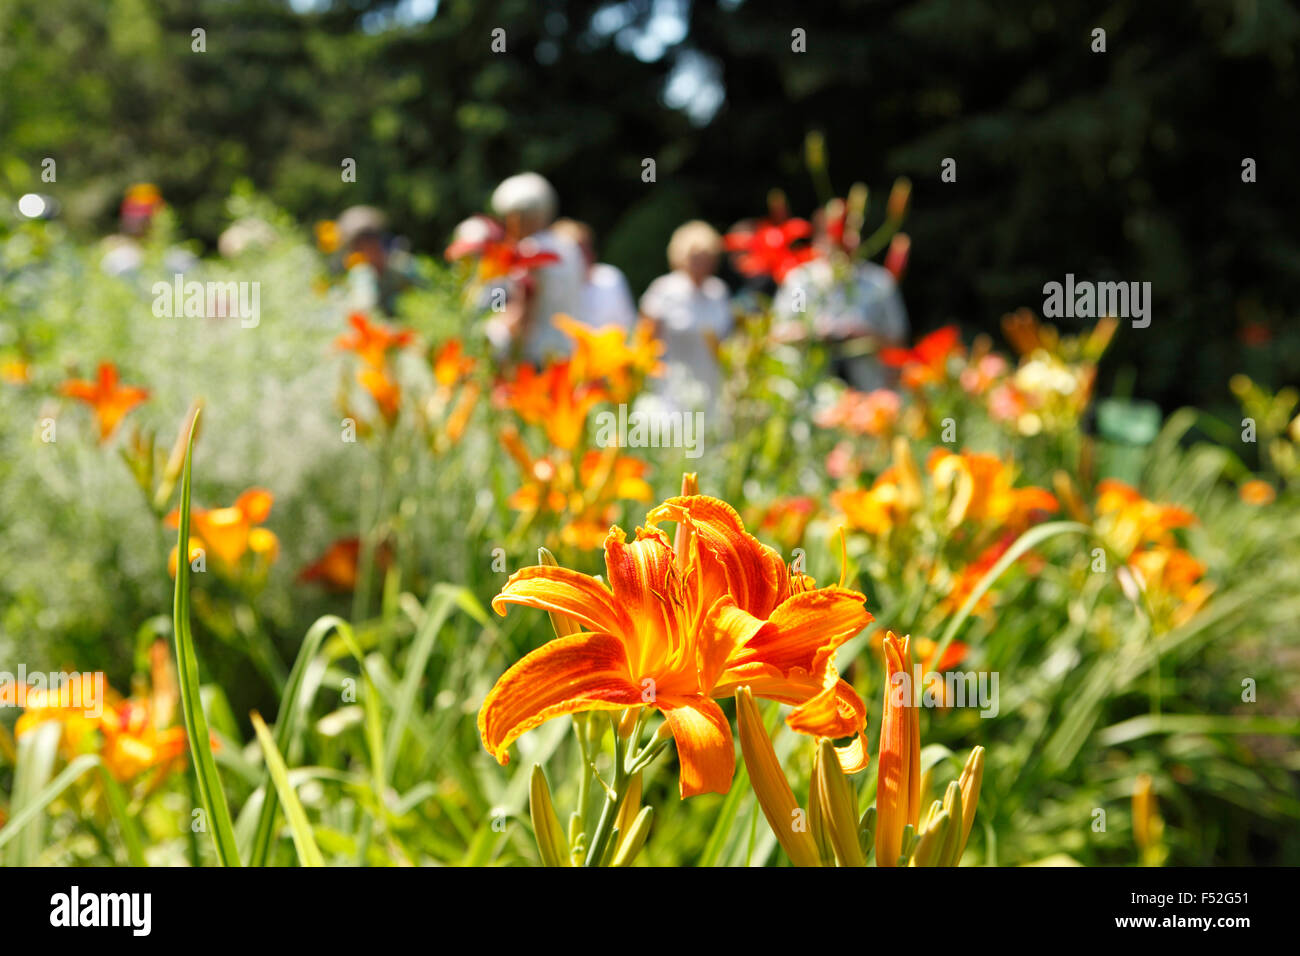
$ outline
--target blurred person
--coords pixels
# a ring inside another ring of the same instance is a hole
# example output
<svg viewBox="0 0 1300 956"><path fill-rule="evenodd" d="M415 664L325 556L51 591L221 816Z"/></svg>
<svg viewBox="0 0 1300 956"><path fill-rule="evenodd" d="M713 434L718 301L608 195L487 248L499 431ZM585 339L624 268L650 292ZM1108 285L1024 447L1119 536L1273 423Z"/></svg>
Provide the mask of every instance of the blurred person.
<svg viewBox="0 0 1300 956"><path fill-rule="evenodd" d="M274 228L263 219L256 217L245 217L234 222L224 230L218 238L217 249L223 259L236 259L249 252L267 249L275 243L277 236Z"/></svg>
<svg viewBox="0 0 1300 956"><path fill-rule="evenodd" d="M129 187L119 209L119 225L118 232L105 238L103 243L104 253L101 259L101 269L110 275L121 276L137 271L143 263L144 254L142 242L149 232L154 216L163 207L163 200L157 187L150 183L138 183Z"/></svg>
<svg viewBox="0 0 1300 956"><path fill-rule="evenodd" d="M720 341L731 331L733 323L727 286L715 274L723 248L722 237L707 223L696 219L680 226L671 236L667 251L671 272L654 280L643 295L640 304L641 312L655 323L655 332L665 346L663 360L665 372L655 389L666 402L683 409L710 409L720 397L722 384L717 352Z"/></svg>
<svg viewBox="0 0 1300 956"><path fill-rule="evenodd" d="M387 217L378 209L372 206L358 205L347 208L339 217L335 226L343 267L347 276L349 309L363 311L381 311L390 315L394 314L397 296L415 283L413 262L400 242L387 234Z"/></svg>
<svg viewBox="0 0 1300 956"><path fill-rule="evenodd" d="M100 264L103 271L110 275L122 277L133 276L140 271L145 259L145 243L152 231L157 214L166 206L157 186L151 183L137 183L129 187L119 209L119 232L104 238L103 243L104 252ZM168 274L183 273L197 264L196 256L184 249L175 245L165 250L163 256L163 269Z"/></svg>
<svg viewBox="0 0 1300 956"><path fill-rule="evenodd" d="M637 318L636 306L624 274L614 265L597 262L593 232L589 225L575 220L561 218L551 226L556 233L569 239L579 247L586 265L586 272L580 308L575 318L587 325L596 328L613 325L628 330L634 328Z"/></svg>
<svg viewBox="0 0 1300 956"><path fill-rule="evenodd" d="M813 241L816 257L792 269L783 279L772 305L780 326L777 337L792 340L811 338L825 344L830 351L832 373L859 391L868 392L893 385L894 377L877 359L880 348L905 345L909 326L906 310L895 278L889 269L867 260L854 259L857 231L846 227L848 212L842 200L835 200L815 216Z"/></svg>
<svg viewBox="0 0 1300 956"><path fill-rule="evenodd" d="M553 230L559 200L552 185L539 174L527 171L504 180L493 193L490 202L492 210L504 225L507 241L515 244L523 258L539 254L553 255L557 260L515 276L508 282L509 293L504 311L488 323L487 333L495 346L525 360L540 364L549 358L567 356L573 346L566 335L552 325L551 318L557 314L576 316L581 309L586 264L577 243Z"/></svg>

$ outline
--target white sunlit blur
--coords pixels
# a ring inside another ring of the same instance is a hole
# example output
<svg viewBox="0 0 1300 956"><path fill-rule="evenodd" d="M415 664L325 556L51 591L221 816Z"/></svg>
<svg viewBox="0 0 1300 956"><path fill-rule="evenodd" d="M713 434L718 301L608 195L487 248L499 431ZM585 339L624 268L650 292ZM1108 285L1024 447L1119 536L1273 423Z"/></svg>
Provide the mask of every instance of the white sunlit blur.
<svg viewBox="0 0 1300 956"><path fill-rule="evenodd" d="M32 219L40 218L44 215L48 207L46 199L38 194L28 193L19 198L17 206L19 212L25 217Z"/></svg>

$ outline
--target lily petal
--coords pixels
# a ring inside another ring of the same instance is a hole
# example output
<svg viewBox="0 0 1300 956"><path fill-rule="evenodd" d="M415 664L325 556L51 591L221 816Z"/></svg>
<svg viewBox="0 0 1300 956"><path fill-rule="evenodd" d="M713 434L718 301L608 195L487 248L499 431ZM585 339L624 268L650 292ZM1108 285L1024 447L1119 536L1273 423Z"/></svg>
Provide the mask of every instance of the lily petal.
<svg viewBox="0 0 1300 956"><path fill-rule="evenodd" d="M723 593L731 593L740 608L759 618L766 618L788 593L788 580L785 564L778 552L762 544L746 532L741 518L731 506L720 500L706 496L673 497L647 514L647 523L651 525L666 521L688 523L692 528L697 546L711 560L701 562L703 594L702 606L708 606Z"/></svg>
<svg viewBox="0 0 1300 956"><path fill-rule="evenodd" d="M857 592L835 586L794 594L776 608L769 619L770 627L750 639L728 662L729 668L760 662L770 665L783 675L800 670L816 676L824 675L837 648L858 633L874 619L864 606L865 597ZM757 686L754 693L766 696Z"/></svg>
<svg viewBox="0 0 1300 956"><path fill-rule="evenodd" d="M554 717L587 710L617 710L642 704L640 691L632 682L622 641L610 634L584 632L553 640L528 654L506 671L489 693L479 713L479 731L486 749L503 765L509 762L508 747L520 735Z"/></svg>
<svg viewBox="0 0 1300 956"><path fill-rule="evenodd" d="M502 616L506 614L505 604L516 604L565 615L578 623L584 630L622 635L631 630L631 624L625 613L614 602L611 592L595 577L558 566L537 565L521 569L511 576L502 590L492 601L493 609Z"/></svg>
<svg viewBox="0 0 1300 956"><path fill-rule="evenodd" d="M732 782L735 764L734 746L729 722L720 707L712 699L700 696L680 698L660 697L658 703L674 736L680 764L680 796L684 798L707 792L728 793Z"/></svg>

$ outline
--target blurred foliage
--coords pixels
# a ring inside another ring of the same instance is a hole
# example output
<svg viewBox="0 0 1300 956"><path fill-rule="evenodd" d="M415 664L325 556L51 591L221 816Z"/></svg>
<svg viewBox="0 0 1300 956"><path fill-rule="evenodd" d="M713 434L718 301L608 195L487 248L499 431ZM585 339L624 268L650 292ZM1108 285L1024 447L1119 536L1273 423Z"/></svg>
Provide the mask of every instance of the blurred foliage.
<svg viewBox="0 0 1300 956"><path fill-rule="evenodd" d="M64 0L5 0L0 5L0 65L7 92L0 104L0 185L14 192L34 187L42 158L56 158L59 179L49 187L74 227L107 230L126 183L155 180L179 213L183 233L212 243L225 224L223 198L243 178L304 221L331 216L354 202L376 202L418 249L436 253L460 218L482 209L495 182L523 168L536 168L556 182L566 214L592 223L607 255L640 289L663 268L663 250L672 227L696 215L722 227L754 212L774 185L788 191L796 214L811 210L815 194L800 157L806 131L825 132L835 189L910 175L918 217L906 297L918 329L956 321L987 330L1004 310L1041 307L1043 283L1065 277L1152 282L1154 325L1122 334L1102 377L1122 369L1134 392L1165 405L1227 403L1226 379L1239 370L1274 388L1300 377L1300 328L1294 320L1300 264L1295 195L1286 173L1297 146L1296 125L1278 120L1300 111L1300 15L1288 0L1203 0L1180 6L1119 0L1085 9L1032 0L996 4L922 0L838 0L792 11L775 0L610 3L443 0L427 23L412 21L409 4L353 0L308 4L300 14L285 0ZM944 157L957 159L957 182L938 178ZM340 181L344 157L357 160L356 184ZM1242 183L1244 157L1256 160L1258 182ZM640 179L645 157L656 158L657 182ZM206 53L191 52L194 28L206 30ZM1106 30L1106 53L1092 53L1093 29ZM807 53L791 52L795 28L806 31ZM506 53L490 51L496 28L505 29Z"/></svg>

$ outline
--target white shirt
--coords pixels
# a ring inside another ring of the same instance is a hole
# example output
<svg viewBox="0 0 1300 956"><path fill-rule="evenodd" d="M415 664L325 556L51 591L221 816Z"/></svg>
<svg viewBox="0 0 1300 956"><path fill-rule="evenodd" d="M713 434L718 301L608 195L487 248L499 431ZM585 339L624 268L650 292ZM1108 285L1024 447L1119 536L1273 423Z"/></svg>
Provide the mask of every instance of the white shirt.
<svg viewBox="0 0 1300 956"><path fill-rule="evenodd" d="M717 400L721 391L721 372L713 350L713 341L722 339L731 329L732 323L727 286L713 275L698 287L685 272L675 271L652 282L641 299L641 312L660 323L661 334L666 348L663 358L666 373L659 381L658 391L683 408L705 408Z"/></svg>
<svg viewBox="0 0 1300 956"><path fill-rule="evenodd" d="M520 252L548 252L556 254L561 261L532 270L534 287L528 310L528 326L522 346L522 355L527 360L540 363L550 356L566 357L572 352L572 342L565 334L551 324L552 315L561 314L577 317L581 311L586 269L585 259L579 247L566 238L545 228L520 241Z"/></svg>
<svg viewBox="0 0 1300 956"><path fill-rule="evenodd" d="M615 325L628 330L634 327L637 319L636 307L625 277L616 266L598 262L589 269L583 289L582 306L577 318L585 324L594 328Z"/></svg>
<svg viewBox="0 0 1300 956"><path fill-rule="evenodd" d="M783 317L796 318L811 316L810 330L819 338L840 339L871 335L898 342L906 338L908 330L907 314L893 275L880 265L865 261L837 269L826 259L817 259L792 270L784 281L774 301L774 310ZM796 294L802 292L803 309L796 308Z"/></svg>
<svg viewBox="0 0 1300 956"><path fill-rule="evenodd" d="M908 317L894 277L885 268L869 261L833 264L825 259L817 259L792 270L781 285L773 302L773 310L779 318L804 325L819 340L841 341L872 336L891 342L904 342L908 333ZM837 372L856 389L866 391L887 387L892 378L880 364L875 354L857 354L843 358Z"/></svg>

